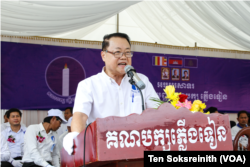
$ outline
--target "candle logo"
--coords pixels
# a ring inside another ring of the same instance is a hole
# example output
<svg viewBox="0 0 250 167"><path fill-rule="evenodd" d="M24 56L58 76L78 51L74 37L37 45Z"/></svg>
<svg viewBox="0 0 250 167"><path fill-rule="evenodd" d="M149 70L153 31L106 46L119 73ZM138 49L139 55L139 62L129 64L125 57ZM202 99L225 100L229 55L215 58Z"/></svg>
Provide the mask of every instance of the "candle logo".
<svg viewBox="0 0 250 167"><path fill-rule="evenodd" d="M77 86L79 82L83 80L86 77L84 68L81 63L77 60L71 57L65 56L61 56L63 57L58 57L51 61L48 65L46 69L45 75L45 79L49 90L47 93L48 96L54 100L58 101L64 104L68 102L69 104L73 102L74 96L76 93Z"/></svg>
<svg viewBox="0 0 250 167"><path fill-rule="evenodd" d="M64 69L62 71L62 95L65 96L69 96L69 74L70 76L69 71L70 73L68 66L67 68L67 64L65 64Z"/></svg>

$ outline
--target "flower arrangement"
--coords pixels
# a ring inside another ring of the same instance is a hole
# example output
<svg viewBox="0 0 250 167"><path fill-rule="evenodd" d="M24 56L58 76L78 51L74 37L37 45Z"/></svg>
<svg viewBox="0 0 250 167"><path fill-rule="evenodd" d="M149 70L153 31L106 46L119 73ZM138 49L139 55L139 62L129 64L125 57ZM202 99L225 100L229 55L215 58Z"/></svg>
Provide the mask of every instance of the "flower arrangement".
<svg viewBox="0 0 250 167"><path fill-rule="evenodd" d="M11 143L15 143L15 138L11 135L9 136L8 137L7 141Z"/></svg>
<svg viewBox="0 0 250 167"><path fill-rule="evenodd" d="M196 112L200 112L204 113L203 109L207 108L206 107L205 103L203 103L199 100L196 100L192 103L190 103L192 102L187 100L188 96L184 94L175 92L175 87L172 85L168 85L170 86L166 86L165 89L163 89L166 94L166 97L167 101L161 101L160 99L154 98L152 98L150 99L158 103L158 107L162 104L166 102L168 102L172 104L176 109L179 109L180 107L184 107L188 109L192 112L194 113ZM204 114L209 114L209 112L208 112Z"/></svg>
<svg viewBox="0 0 250 167"><path fill-rule="evenodd" d="M42 143L45 138L46 137L43 137L40 133L40 131L36 137L39 142Z"/></svg>

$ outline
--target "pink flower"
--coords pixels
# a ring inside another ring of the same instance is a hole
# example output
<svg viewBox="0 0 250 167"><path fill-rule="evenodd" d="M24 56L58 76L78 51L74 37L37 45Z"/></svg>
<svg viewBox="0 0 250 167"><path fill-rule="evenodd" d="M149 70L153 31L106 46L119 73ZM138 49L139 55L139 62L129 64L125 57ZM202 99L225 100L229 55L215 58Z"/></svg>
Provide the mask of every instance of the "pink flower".
<svg viewBox="0 0 250 167"><path fill-rule="evenodd" d="M7 140L8 141L11 143L15 143L15 138L11 135L10 135Z"/></svg>
<svg viewBox="0 0 250 167"><path fill-rule="evenodd" d="M43 137L39 137L38 141L41 143L42 142L44 142L42 141L46 138L45 137L41 138Z"/></svg>
<svg viewBox="0 0 250 167"><path fill-rule="evenodd" d="M192 105L190 100L189 102L186 98L185 102L182 103L178 101L178 104L177 102L176 106L183 107L184 107L190 110Z"/></svg>
<svg viewBox="0 0 250 167"><path fill-rule="evenodd" d="M39 133L36 137L38 141L38 142L42 143L45 138L46 137L43 137L40 133L39 131Z"/></svg>

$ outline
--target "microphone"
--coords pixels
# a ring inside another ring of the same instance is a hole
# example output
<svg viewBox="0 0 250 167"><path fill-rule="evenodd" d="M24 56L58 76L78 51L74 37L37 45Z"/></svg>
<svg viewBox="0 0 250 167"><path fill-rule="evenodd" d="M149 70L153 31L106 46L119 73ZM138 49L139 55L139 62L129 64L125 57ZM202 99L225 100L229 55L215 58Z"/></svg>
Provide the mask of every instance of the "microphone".
<svg viewBox="0 0 250 167"><path fill-rule="evenodd" d="M135 69L131 66L130 65L126 65L124 69L125 69L125 71L129 77L133 78L135 82L135 83L141 90L145 88L146 86L143 82L138 76Z"/></svg>

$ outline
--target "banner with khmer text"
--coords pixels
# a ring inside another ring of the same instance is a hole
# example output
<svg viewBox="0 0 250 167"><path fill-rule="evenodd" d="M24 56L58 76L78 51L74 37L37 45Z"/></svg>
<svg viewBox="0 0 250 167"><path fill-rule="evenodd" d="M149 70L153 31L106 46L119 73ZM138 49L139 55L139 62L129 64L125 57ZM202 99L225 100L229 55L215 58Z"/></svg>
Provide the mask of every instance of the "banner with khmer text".
<svg viewBox="0 0 250 167"><path fill-rule="evenodd" d="M57 108L62 109L69 106L73 106L77 85L81 80L101 72L104 63L101 58L100 49L93 49L66 47L5 42L1 42L1 109L15 108L26 109L44 109ZM218 58L189 56L181 55L165 54L147 53L135 52L132 61L132 65L138 73L145 74L150 80L159 96L162 100L166 96L163 90L167 85L174 85L177 92L185 93L189 96L188 100L192 100L199 99L206 103L207 107L213 106L218 108L219 111L237 112L241 110L245 110L250 111L250 107L249 103L250 97L250 60L245 60Z"/></svg>

